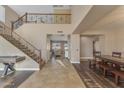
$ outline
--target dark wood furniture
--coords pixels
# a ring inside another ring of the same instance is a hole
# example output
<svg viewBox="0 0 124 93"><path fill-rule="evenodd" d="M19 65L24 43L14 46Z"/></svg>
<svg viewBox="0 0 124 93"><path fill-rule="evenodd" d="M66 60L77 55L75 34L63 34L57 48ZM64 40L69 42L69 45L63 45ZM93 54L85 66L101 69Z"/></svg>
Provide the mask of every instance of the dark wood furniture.
<svg viewBox="0 0 124 93"><path fill-rule="evenodd" d="M121 52L112 52L112 57L116 57L121 58Z"/></svg>
<svg viewBox="0 0 124 93"><path fill-rule="evenodd" d="M116 64L112 62L105 62L105 61L108 61L108 60L105 60L106 59L102 60L103 61L103 64L98 65L100 66L100 68L102 68L104 73L104 76L106 76L107 75L107 70L109 74L109 71L111 71L112 68L120 69L120 65ZM115 58L121 58L121 52L112 52L112 57L115 57ZM111 72L110 72L110 75L111 75ZM110 61L110 60L109 60Z"/></svg>
<svg viewBox="0 0 124 93"><path fill-rule="evenodd" d="M99 64L100 60L101 62L100 55L101 57L101 52L100 51L96 51L92 54L94 54L94 56L92 60L90 58L89 63L89 68L96 68L96 65Z"/></svg>
<svg viewBox="0 0 124 93"><path fill-rule="evenodd" d="M114 57L121 58L121 54L122 56L121 52L112 52L112 56ZM124 68L124 66L123 65L113 64L113 67L117 66L115 67L119 69Z"/></svg>
<svg viewBox="0 0 124 93"><path fill-rule="evenodd" d="M112 57L114 56L106 55L101 55L101 57L100 57L102 60L102 64L100 64L100 67L103 68L104 72L104 76L108 75L107 74L107 70L108 71L114 74L115 78L115 83L118 84L119 84L120 80L120 78L124 78L124 71L122 71L117 67L121 65L124 66L124 58ZM113 65L109 65L109 63L117 65L118 66L114 66L113 68Z"/></svg>
<svg viewBox="0 0 124 93"><path fill-rule="evenodd" d="M115 76L115 82L117 86L120 82L120 78L124 78L124 71L113 70L111 71Z"/></svg>
<svg viewBox="0 0 124 93"><path fill-rule="evenodd" d="M4 64L5 66L1 77L4 77L9 75L10 74L14 73L15 71L14 65L19 62L25 60L25 56L0 56L0 63Z"/></svg>

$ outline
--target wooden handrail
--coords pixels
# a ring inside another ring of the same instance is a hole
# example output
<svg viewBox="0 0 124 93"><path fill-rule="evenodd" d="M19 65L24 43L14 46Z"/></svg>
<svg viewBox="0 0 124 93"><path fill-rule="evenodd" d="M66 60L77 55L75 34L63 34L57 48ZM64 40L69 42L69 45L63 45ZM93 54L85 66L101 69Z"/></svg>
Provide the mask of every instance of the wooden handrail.
<svg viewBox="0 0 124 93"><path fill-rule="evenodd" d="M22 37L18 34L16 32L12 32L22 39L31 46L35 49L39 51L41 50L38 49L33 45Z"/></svg>
<svg viewBox="0 0 124 93"><path fill-rule="evenodd" d="M21 19L25 16L30 15L72 15L70 14L66 14L68 13L63 14L59 13L26 13L20 17L15 21L14 20L13 24L20 20Z"/></svg>
<svg viewBox="0 0 124 93"><path fill-rule="evenodd" d="M63 14L65 13L61 14L63 13L28 13L28 15L72 15L68 13Z"/></svg>
<svg viewBox="0 0 124 93"><path fill-rule="evenodd" d="M5 26L4 29L5 27L9 29L10 29L11 33L12 32L12 35L14 33L15 34L22 39L31 46L35 49L39 51L40 51L42 50L38 49L29 42L22 37L20 35L13 31L13 32L11 30L11 28L7 26L2 22L0 21L1 24Z"/></svg>
<svg viewBox="0 0 124 93"><path fill-rule="evenodd" d="M37 48L29 42L22 37L18 34L16 32L12 32L12 35L14 33L15 34L22 39L28 44L32 47L35 48L33 49L39 51L39 56L41 60L41 50Z"/></svg>
<svg viewBox="0 0 124 93"><path fill-rule="evenodd" d="M60 16L58 15L62 16L66 15L64 16L70 16L72 14L68 13L25 13L25 14L18 18L16 21L12 22L12 32L15 28L14 24L16 24L17 23L18 25L18 21L22 20L22 24L25 23L30 22L28 20L28 16L32 15L36 15L36 16L40 15L44 15L49 16L49 15L54 16L52 15L58 16L56 15ZM25 20L22 19L25 17ZM69 23L70 23L70 22L69 21Z"/></svg>
<svg viewBox="0 0 124 93"><path fill-rule="evenodd" d="M26 13L20 17L15 21L14 20L13 24L20 20L21 19L28 14Z"/></svg>

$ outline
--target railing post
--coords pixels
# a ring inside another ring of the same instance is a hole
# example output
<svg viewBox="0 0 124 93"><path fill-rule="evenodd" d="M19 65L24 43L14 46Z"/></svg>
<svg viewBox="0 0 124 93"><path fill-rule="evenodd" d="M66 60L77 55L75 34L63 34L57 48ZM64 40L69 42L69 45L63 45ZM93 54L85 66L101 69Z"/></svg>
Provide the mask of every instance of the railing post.
<svg viewBox="0 0 124 93"><path fill-rule="evenodd" d="M42 64L41 59L41 50L39 50L40 54L39 53L40 58L39 67L41 71L42 66L41 62Z"/></svg>
<svg viewBox="0 0 124 93"><path fill-rule="evenodd" d="M28 13L26 11L25 15L26 19L25 17L25 21L27 24L27 19Z"/></svg>
<svg viewBox="0 0 124 93"><path fill-rule="evenodd" d="M41 50L39 50L40 52L40 60L41 58Z"/></svg>
<svg viewBox="0 0 124 93"><path fill-rule="evenodd" d="M12 37L12 33L14 29L14 22L11 22L11 35Z"/></svg>

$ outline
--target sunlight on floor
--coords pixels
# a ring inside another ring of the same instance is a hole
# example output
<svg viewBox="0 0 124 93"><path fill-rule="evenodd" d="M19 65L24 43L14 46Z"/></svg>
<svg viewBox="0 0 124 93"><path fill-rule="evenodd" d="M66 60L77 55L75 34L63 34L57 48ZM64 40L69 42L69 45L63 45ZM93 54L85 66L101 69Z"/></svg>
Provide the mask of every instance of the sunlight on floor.
<svg viewBox="0 0 124 93"><path fill-rule="evenodd" d="M66 68L66 67L62 61L61 60L57 60L55 61L61 65L61 66Z"/></svg>

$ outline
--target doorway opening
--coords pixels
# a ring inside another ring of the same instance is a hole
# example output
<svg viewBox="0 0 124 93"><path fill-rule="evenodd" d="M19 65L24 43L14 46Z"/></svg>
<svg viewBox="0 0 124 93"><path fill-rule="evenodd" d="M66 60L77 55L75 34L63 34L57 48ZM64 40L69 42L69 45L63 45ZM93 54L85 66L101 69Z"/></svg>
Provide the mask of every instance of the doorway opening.
<svg viewBox="0 0 124 93"><path fill-rule="evenodd" d="M68 58L68 42L66 41L51 41L51 53L52 51L51 56L57 57L56 58L58 57L59 59L60 57L63 58Z"/></svg>
<svg viewBox="0 0 124 93"><path fill-rule="evenodd" d="M51 34L47 35L47 43L48 53L47 53L49 61L53 56L55 59L69 59L70 57L70 36L68 35L63 35L65 34L59 35L58 35Z"/></svg>
<svg viewBox="0 0 124 93"><path fill-rule="evenodd" d="M81 56L80 57L81 61L87 61L87 59L93 59L94 55L95 50L96 51L100 51L102 54L104 51L104 37L105 39L104 35L81 35L80 38L80 51L81 49L80 54Z"/></svg>

